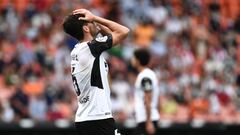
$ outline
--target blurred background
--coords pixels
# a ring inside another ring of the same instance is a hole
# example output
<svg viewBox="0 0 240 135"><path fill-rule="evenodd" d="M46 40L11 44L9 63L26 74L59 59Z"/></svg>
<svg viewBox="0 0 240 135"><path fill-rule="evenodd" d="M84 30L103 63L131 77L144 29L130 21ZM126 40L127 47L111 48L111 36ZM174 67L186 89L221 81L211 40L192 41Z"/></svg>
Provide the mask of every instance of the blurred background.
<svg viewBox="0 0 240 135"><path fill-rule="evenodd" d="M174 125L190 125L190 127L201 127L207 124L222 124L216 127L240 124L240 0L0 0L0 121L6 125L19 124L23 127L31 127L37 123L54 123L63 127L73 121L77 105L75 92L73 88L70 73L70 51L78 41L64 34L62 27L63 18L77 8L85 8L91 10L94 14L107 18L125 25L131 29L129 37L117 47L113 48L104 54L109 64L110 70L110 78L112 92L111 96L114 116L118 124L123 127L123 131L134 127L134 82L137 74L130 64L130 60L136 48L148 48L152 53L151 67L158 75L160 92L159 107L161 118L159 128L170 128Z"/></svg>

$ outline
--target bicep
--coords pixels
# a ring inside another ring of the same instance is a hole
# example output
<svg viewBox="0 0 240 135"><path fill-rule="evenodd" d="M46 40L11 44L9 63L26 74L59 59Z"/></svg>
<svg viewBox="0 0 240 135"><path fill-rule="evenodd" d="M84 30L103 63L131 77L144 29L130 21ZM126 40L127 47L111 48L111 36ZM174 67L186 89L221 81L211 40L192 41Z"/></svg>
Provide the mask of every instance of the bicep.
<svg viewBox="0 0 240 135"><path fill-rule="evenodd" d="M146 77L144 78L143 78L141 82L141 86L142 90L146 91L144 92L148 91L152 91L153 87L153 84L151 79L147 77Z"/></svg>
<svg viewBox="0 0 240 135"><path fill-rule="evenodd" d="M104 35L110 35L112 32L109 28L105 26L98 23L99 24L97 24L100 29L100 33Z"/></svg>
<svg viewBox="0 0 240 135"><path fill-rule="evenodd" d="M148 105L151 103L152 91L153 87L152 84L152 80L150 78L146 77L142 79L141 83L141 87L144 92L144 96L145 104Z"/></svg>

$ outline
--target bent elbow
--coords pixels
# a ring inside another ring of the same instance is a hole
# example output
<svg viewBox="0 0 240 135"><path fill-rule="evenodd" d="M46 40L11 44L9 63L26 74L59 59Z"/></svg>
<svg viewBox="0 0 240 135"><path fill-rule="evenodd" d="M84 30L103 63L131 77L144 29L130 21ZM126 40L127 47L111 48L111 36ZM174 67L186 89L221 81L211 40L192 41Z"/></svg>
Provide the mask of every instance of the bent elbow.
<svg viewBox="0 0 240 135"><path fill-rule="evenodd" d="M122 34L123 39L127 37L130 31L130 29L126 27L125 26L123 30L122 28L121 36Z"/></svg>
<svg viewBox="0 0 240 135"><path fill-rule="evenodd" d="M113 45L115 45L123 41L128 35L130 31L127 27L122 27L121 30L117 31L112 33L113 39Z"/></svg>
<svg viewBox="0 0 240 135"><path fill-rule="evenodd" d="M130 29L126 27L125 27L124 32L123 32L126 37L129 33L130 31Z"/></svg>

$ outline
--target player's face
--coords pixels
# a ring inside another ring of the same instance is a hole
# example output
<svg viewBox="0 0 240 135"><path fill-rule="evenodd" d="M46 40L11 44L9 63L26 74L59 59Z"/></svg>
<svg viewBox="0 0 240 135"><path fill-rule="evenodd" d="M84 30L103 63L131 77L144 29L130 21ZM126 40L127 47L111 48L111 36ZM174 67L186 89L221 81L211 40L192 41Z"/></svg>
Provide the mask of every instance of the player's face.
<svg viewBox="0 0 240 135"><path fill-rule="evenodd" d="M134 57L132 57L131 61L131 65L135 68L137 68L138 64L136 63L138 63L136 58Z"/></svg>
<svg viewBox="0 0 240 135"><path fill-rule="evenodd" d="M94 23L88 23L88 28L89 26L90 34L93 36L91 37L95 37L98 33L99 29L98 31L97 25L93 22Z"/></svg>

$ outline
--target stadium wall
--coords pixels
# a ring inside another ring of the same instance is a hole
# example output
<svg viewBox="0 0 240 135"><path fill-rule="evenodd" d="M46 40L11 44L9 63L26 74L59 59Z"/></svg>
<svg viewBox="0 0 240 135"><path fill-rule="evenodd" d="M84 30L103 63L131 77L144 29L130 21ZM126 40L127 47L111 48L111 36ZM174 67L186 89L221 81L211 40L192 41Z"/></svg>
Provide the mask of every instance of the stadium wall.
<svg viewBox="0 0 240 135"><path fill-rule="evenodd" d="M0 123L0 135L53 135L77 135L73 123L68 121L45 122L43 122L33 123L32 121L23 121L19 123ZM157 134L162 135L239 135L240 133L240 125L234 125L215 123L207 123L203 125L198 125L198 126L191 124L193 123L190 123L186 124L171 124L170 126L164 127L165 126L160 126L157 130ZM126 127L119 125L118 126L118 127L123 135L130 135L134 132L134 127Z"/></svg>

